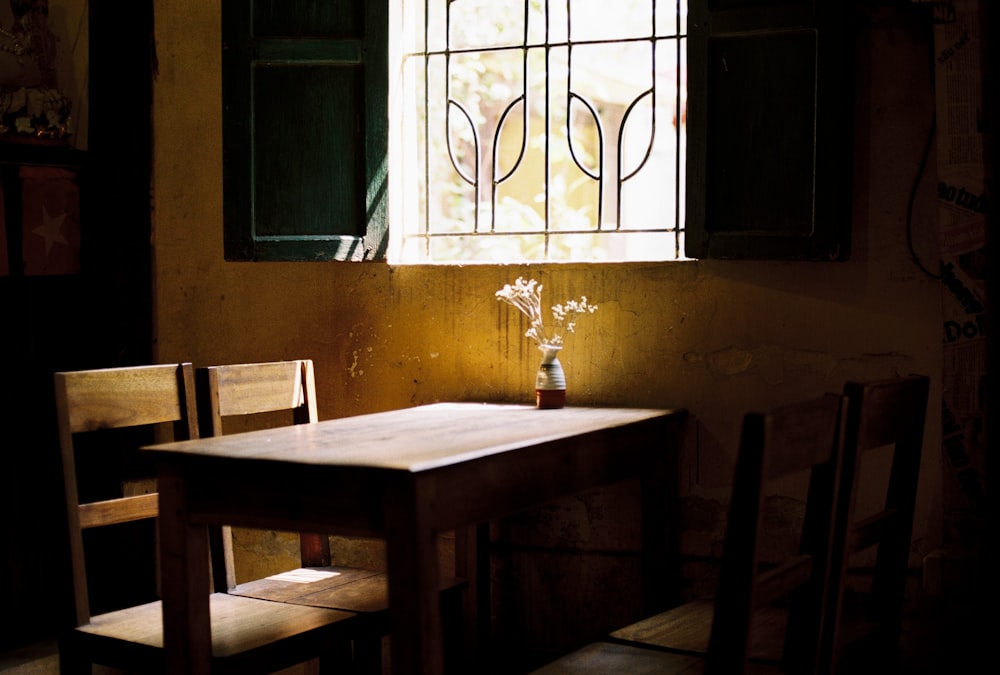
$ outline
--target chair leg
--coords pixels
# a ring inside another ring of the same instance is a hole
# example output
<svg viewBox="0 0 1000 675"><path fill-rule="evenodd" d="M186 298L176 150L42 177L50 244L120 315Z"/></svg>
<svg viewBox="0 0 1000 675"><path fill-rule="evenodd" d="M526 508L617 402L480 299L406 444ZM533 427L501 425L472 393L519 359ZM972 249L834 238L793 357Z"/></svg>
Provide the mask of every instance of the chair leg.
<svg viewBox="0 0 1000 675"><path fill-rule="evenodd" d="M354 675L382 675L383 669L383 637L378 635L371 635L354 639Z"/></svg>
<svg viewBox="0 0 1000 675"><path fill-rule="evenodd" d="M324 650L318 660L318 667L319 675L342 675L353 672L353 658L351 644L350 640L338 640L337 642Z"/></svg>
<svg viewBox="0 0 1000 675"><path fill-rule="evenodd" d="M444 670L449 675L463 675L470 671L473 655L463 621L463 598L461 593L451 592L445 594L442 598L443 633L442 637L445 650L445 657Z"/></svg>

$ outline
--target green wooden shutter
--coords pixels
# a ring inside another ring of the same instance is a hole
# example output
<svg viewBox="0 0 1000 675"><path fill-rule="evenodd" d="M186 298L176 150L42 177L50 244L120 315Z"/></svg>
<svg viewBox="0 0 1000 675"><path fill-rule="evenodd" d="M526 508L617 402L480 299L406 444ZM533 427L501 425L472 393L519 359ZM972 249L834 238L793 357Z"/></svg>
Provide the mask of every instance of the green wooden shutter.
<svg viewBox="0 0 1000 675"><path fill-rule="evenodd" d="M854 46L848 14L851 3L816 0L707 0L691 3L688 44L688 186L685 255L694 258L813 260L846 260L850 254L850 237Z"/></svg>
<svg viewBox="0 0 1000 675"><path fill-rule="evenodd" d="M387 156L388 30L387 3L358 0L222 0L223 72L223 152L225 256L227 260L304 261L385 259L387 244Z"/></svg>

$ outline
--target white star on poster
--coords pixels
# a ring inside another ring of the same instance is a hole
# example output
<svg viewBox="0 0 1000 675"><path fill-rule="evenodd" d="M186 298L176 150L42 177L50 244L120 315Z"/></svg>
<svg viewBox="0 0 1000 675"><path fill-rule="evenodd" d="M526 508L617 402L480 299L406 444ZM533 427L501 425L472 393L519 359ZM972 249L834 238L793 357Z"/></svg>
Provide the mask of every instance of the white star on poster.
<svg viewBox="0 0 1000 675"><path fill-rule="evenodd" d="M43 220L43 225L33 229L32 232L45 239L45 248L47 257L55 243L70 245L61 232L62 225L66 217L66 212L56 217L51 216L46 208L42 206Z"/></svg>

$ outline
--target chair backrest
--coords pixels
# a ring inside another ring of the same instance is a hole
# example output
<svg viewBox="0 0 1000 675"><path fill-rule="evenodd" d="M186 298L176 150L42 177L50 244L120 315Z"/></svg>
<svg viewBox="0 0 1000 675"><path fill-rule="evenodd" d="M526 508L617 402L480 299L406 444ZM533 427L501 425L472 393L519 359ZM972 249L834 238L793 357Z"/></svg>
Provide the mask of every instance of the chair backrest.
<svg viewBox="0 0 1000 675"><path fill-rule="evenodd" d="M158 515L158 493L81 502L77 476L76 442L81 434L102 430L170 424L176 441L199 436L194 385L194 371L191 363L170 364L54 373L55 399L68 519L76 622L78 626L89 622L91 614L84 554L83 530L152 518ZM101 451L88 446L88 453Z"/></svg>
<svg viewBox="0 0 1000 675"><path fill-rule="evenodd" d="M210 366L197 369L200 411L204 435L223 435L223 418L287 410L292 411L294 424L318 422L313 361L310 359Z"/></svg>
<svg viewBox="0 0 1000 675"><path fill-rule="evenodd" d="M282 361L220 365L198 368L196 375L200 418L202 422L202 435L223 436L224 419L282 411L291 411L293 424L318 422L314 368L312 359L299 359ZM305 566L329 566L331 557L328 538L317 534L299 533L301 564ZM219 553L219 544L213 542L213 551L231 559L232 550L227 540ZM229 578L226 584L231 588L236 580Z"/></svg>
<svg viewBox="0 0 1000 675"><path fill-rule="evenodd" d="M899 644L903 608L929 392L929 378L920 374L866 382L848 382L843 390L848 402L844 473L838 505L841 538L834 544L834 556L838 563L831 576L831 600L822 657L835 667L839 648L845 641L843 605L848 565L852 555L877 547L870 594L866 603L865 631L850 638L875 639L866 648L866 656L876 654L870 648L882 649L881 656L892 659ZM872 487L861 474L863 453L888 447L892 453L884 501L875 512L856 519L859 489Z"/></svg>
<svg viewBox="0 0 1000 675"><path fill-rule="evenodd" d="M706 673L743 673L747 663L751 630L757 614L773 607L787 608L783 639L785 673L812 673L818 671L819 645L824 615L837 489L842 463L843 430L846 407L842 396L830 394L817 399L783 406L764 413L751 413L744 416L730 506L710 640L705 666ZM799 549L764 567L761 554L768 535L764 527L766 495L772 481L801 475L809 478Z"/></svg>

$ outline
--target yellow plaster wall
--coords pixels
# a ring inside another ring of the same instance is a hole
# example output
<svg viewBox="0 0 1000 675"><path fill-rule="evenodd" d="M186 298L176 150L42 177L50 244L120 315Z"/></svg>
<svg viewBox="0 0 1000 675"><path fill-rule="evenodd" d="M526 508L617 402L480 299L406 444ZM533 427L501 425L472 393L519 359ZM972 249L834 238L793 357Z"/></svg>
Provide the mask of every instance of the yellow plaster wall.
<svg viewBox="0 0 1000 675"><path fill-rule="evenodd" d="M156 359L193 361L196 365L300 357L315 359L321 419L444 400L531 401L539 354L522 335L526 327L520 316L494 298L495 291L518 276L533 277L545 284L544 300L553 303L584 294L601 309L580 321L561 356L568 378L568 403L688 407L693 415L693 435L684 458L686 492L698 496L725 499L742 412L842 388L843 381L918 372L932 375L932 402L940 396L941 346L941 295L937 283L920 272L907 251L904 215L932 105L925 48L894 27L877 27L862 40L858 101L854 253L847 263L695 262L660 264L398 267L375 263L228 263L223 261L219 4L197 0L155 0L158 71L154 89L154 262ZM921 553L934 549L940 541L940 421L931 404L915 534ZM932 176L928 176L915 208L914 241L928 263L936 265Z"/></svg>

